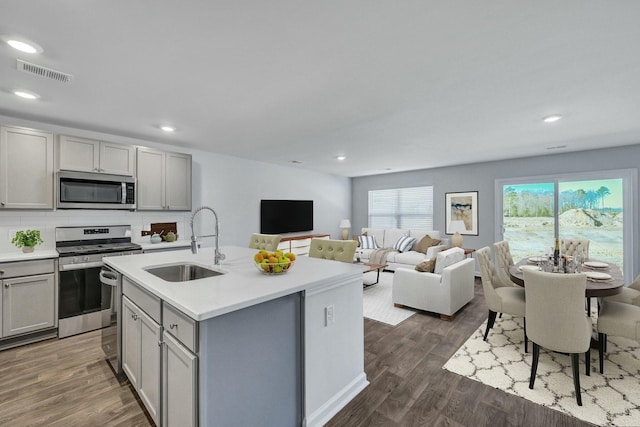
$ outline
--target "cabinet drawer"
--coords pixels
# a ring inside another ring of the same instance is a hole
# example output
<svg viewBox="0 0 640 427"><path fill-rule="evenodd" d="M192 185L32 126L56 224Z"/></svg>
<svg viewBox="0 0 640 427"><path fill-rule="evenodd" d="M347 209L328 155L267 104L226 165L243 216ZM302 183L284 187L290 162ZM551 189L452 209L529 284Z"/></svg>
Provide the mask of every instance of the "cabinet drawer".
<svg viewBox="0 0 640 427"><path fill-rule="evenodd" d="M167 303L163 301L163 326L164 330L170 333L186 346L190 350L195 353L197 350L196 346L197 340L197 324L198 323Z"/></svg>
<svg viewBox="0 0 640 427"><path fill-rule="evenodd" d="M123 293L133 302L152 318L155 322L160 323L161 315L161 300L147 291L143 289L127 278L123 276Z"/></svg>
<svg viewBox="0 0 640 427"><path fill-rule="evenodd" d="M48 260L43 260L25 261L4 263L0 264L0 279L4 279L14 277L18 277L30 275L36 275L53 273L55 269L55 262L52 258Z"/></svg>

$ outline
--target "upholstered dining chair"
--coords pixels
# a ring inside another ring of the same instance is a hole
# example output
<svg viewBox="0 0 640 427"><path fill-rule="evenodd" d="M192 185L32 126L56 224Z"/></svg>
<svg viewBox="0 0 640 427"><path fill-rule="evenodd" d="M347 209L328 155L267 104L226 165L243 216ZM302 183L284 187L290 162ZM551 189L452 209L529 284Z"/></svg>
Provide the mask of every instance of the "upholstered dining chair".
<svg viewBox="0 0 640 427"><path fill-rule="evenodd" d="M589 258L589 239L560 239L560 250L563 255L573 256L578 249L582 249L583 255L585 259Z"/></svg>
<svg viewBox="0 0 640 427"><path fill-rule="evenodd" d="M513 259L510 250L508 241L504 240L499 242L494 243L494 248L498 269L497 268L499 278L503 285L504 286L519 286L513 282L509 277L509 268L514 265Z"/></svg>
<svg viewBox="0 0 640 427"><path fill-rule="evenodd" d="M584 302L586 286L586 274L563 274L551 273L534 270L523 270L525 284L526 300L527 332L529 338L533 344L533 356L529 388L533 390L539 358L540 346L552 351L570 353L577 404L582 407L579 371L579 353L585 353L586 367L586 375L590 375L590 348L592 324L584 309Z"/></svg>
<svg viewBox="0 0 640 427"><path fill-rule="evenodd" d="M498 277L492 257L491 250L489 247L484 247L476 251L476 258L480 266L481 276L485 299L489 309L487 325L484 336L484 340L487 340L488 332L494 325L497 313L504 313L525 318L525 290L523 288L510 286L504 286ZM528 352L526 319L525 319L524 336L525 352Z"/></svg>
<svg viewBox="0 0 640 427"><path fill-rule="evenodd" d="M265 234L253 233L250 240L249 248L256 249L263 249L269 251L276 251L279 243L281 239L280 235Z"/></svg>
<svg viewBox="0 0 640 427"><path fill-rule="evenodd" d="M612 296L605 297L604 300L623 303L628 304L632 304L640 307L640 275L638 275L632 283L628 286L622 288L620 293Z"/></svg>
<svg viewBox="0 0 640 427"><path fill-rule="evenodd" d="M640 307L634 305L611 301L606 297L601 303L600 309L597 322L597 329L599 337L599 341L598 345L599 351L599 367L600 373L604 373L604 354L606 350L607 340L608 335L620 336L631 339L636 341L640 341Z"/></svg>
<svg viewBox="0 0 640 427"><path fill-rule="evenodd" d="M337 240L313 238L311 241L309 251L309 257L320 258L345 262L353 263L355 253L358 243L353 240Z"/></svg>

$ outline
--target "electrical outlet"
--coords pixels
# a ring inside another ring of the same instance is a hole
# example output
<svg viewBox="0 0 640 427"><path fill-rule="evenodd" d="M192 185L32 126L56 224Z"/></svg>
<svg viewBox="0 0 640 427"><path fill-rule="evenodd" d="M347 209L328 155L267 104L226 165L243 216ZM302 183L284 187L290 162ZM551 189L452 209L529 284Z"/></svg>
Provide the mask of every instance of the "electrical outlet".
<svg viewBox="0 0 640 427"><path fill-rule="evenodd" d="M330 305L330 306L325 307L325 326L329 326L329 325L334 323L335 322L334 309L334 305Z"/></svg>

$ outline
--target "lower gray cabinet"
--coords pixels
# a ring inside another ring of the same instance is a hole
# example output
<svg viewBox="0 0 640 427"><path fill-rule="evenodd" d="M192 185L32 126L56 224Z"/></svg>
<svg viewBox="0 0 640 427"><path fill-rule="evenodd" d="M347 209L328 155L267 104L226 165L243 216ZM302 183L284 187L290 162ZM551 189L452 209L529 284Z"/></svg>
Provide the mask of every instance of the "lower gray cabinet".
<svg viewBox="0 0 640 427"><path fill-rule="evenodd" d="M122 300L122 323L122 362L124 371L155 423L159 426L160 382L160 357L161 329L160 325L126 296Z"/></svg>
<svg viewBox="0 0 640 427"><path fill-rule="evenodd" d="M51 259L0 263L1 302L0 307L0 337L7 338L53 328L57 326L57 287L55 261Z"/></svg>
<svg viewBox="0 0 640 427"><path fill-rule="evenodd" d="M194 427L198 425L197 402L197 357L177 340L165 331L163 335L163 350L162 355L163 361L162 374L163 378L162 391L162 426L167 427Z"/></svg>

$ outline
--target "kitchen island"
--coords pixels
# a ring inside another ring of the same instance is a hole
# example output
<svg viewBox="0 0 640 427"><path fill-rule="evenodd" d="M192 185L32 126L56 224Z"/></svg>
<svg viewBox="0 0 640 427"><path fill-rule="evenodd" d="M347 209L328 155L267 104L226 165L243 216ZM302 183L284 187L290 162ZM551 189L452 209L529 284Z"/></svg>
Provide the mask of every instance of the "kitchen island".
<svg viewBox="0 0 640 427"><path fill-rule="evenodd" d="M213 267L213 249L205 248L197 255L184 251L105 258L104 263L123 275L123 368L157 424L215 426L221 425L308 426L323 425L368 384L364 369L362 298L362 268L347 263L300 257L286 274L270 276L258 272L252 260L256 250L238 247L223 247L226 258L219 267ZM222 275L184 282L167 282L146 270L181 263L192 263L220 271ZM152 348L153 338L144 340L144 330L157 335L161 351ZM143 335L138 344L132 337L137 326ZM139 359L139 374L135 368L125 369ZM131 319L142 319L143 326L139 327ZM156 364L163 373L153 376ZM189 372L194 381L187 381Z"/></svg>

